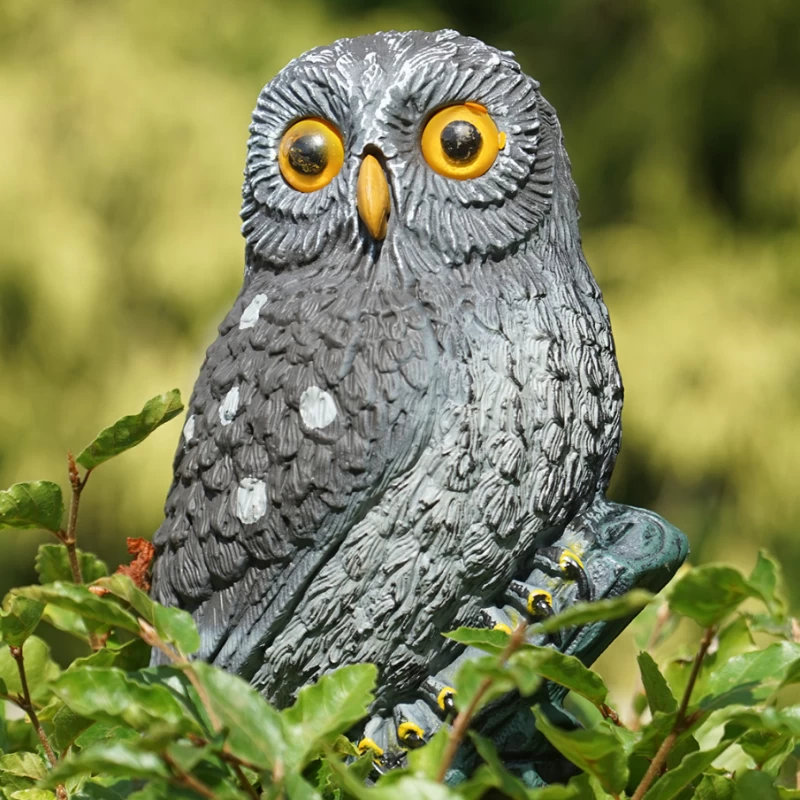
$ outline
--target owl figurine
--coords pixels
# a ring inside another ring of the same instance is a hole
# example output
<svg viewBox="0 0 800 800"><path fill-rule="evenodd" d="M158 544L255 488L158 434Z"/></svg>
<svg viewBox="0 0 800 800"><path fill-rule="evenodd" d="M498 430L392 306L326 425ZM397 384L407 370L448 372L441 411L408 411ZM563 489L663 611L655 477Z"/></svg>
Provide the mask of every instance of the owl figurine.
<svg viewBox="0 0 800 800"><path fill-rule="evenodd" d="M300 688L341 665L372 661L381 673L373 711L390 719L394 709L432 685L433 705L446 706L434 676L459 657L459 646L440 635L454 628L498 623L486 610L519 600L523 611L533 616L551 614L559 585L570 587L567 599L598 596L591 586L614 572L592 566L594 553L614 547L619 538L585 532L587 522L613 517L605 494L619 448L623 391L607 311L581 249L575 187L556 114L510 54L449 30L377 33L316 48L290 63L261 91L250 127L241 212L245 245L244 284L207 355L191 397L162 524L155 536L154 599L192 612L202 639L198 657L242 676L279 707L290 703ZM663 585L686 554L673 538L669 559L660 548L627 585ZM555 583L547 589L530 584L532 571Z"/></svg>

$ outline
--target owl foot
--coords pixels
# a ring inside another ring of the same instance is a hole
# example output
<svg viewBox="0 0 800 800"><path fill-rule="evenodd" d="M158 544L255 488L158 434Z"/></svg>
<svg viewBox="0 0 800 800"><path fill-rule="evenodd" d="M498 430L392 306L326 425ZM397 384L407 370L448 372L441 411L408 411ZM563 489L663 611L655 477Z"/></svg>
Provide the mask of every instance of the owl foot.
<svg viewBox="0 0 800 800"><path fill-rule="evenodd" d="M532 570L525 580L511 580L502 597L505 605L482 608L478 615L479 626L511 632L522 620L535 623L564 610L576 602L613 597L638 587L657 592L668 582L688 554L686 536L652 512L615 504L599 494L592 505L569 525L554 544L538 549L532 558ZM376 769L382 771L406 764L405 753L426 743L454 715L456 675L464 662L485 656L484 652L468 646L455 660L420 685L417 702L397 705L389 717L374 716L367 724L359 746L376 752ZM569 728L579 724L562 706L566 690L555 684L545 682L532 699L511 695L486 706L472 723L478 732L491 738L506 761L537 763L538 772L543 764L556 768L563 760L537 732L529 706L539 703L554 723ZM570 627L550 636L530 630L525 638L529 644L553 647L590 665L629 622L631 618ZM467 744L460 751L449 783L469 774L478 757Z"/></svg>

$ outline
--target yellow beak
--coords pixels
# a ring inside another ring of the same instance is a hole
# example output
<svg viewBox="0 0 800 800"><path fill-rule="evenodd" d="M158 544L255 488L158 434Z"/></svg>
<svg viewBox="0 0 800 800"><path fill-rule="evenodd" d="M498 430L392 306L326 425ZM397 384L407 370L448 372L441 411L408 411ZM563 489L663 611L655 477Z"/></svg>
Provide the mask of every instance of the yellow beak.
<svg viewBox="0 0 800 800"><path fill-rule="evenodd" d="M367 155L363 160L360 168L357 184L357 206L359 214L364 224L374 239L381 240L386 236L387 226L390 210L390 198L389 189L385 173L378 160L373 155Z"/></svg>

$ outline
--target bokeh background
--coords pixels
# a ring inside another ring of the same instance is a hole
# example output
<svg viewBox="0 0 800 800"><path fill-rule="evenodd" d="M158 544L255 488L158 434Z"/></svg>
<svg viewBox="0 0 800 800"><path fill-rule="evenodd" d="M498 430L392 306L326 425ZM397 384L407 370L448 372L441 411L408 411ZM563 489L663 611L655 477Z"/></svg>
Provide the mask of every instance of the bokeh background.
<svg viewBox="0 0 800 800"><path fill-rule="evenodd" d="M137 410L148 397L177 386L187 399L204 353L241 283L242 255L238 211L249 116L259 90L288 60L314 45L379 29L452 27L514 52L559 112L579 189L585 250L610 308L626 390L623 449L611 492L616 500L655 509L689 534L695 563L719 558L749 568L759 547L767 547L783 561L795 607L800 604L800 119L800 3L795 0L390 0L194 0L190 3L159 0L0 0L0 485L44 477L66 485L65 452L82 448L101 427ZM134 451L98 469L84 495L80 539L115 566L125 558L125 537L149 536L159 524L181 423L175 420ZM44 533L1 533L0 590L33 580L33 555Z"/></svg>

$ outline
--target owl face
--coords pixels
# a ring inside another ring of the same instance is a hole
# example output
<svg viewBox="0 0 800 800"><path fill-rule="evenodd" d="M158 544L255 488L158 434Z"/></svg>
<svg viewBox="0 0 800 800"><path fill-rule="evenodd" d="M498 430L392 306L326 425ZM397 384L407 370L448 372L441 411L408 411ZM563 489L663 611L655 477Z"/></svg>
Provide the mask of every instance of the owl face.
<svg viewBox="0 0 800 800"><path fill-rule="evenodd" d="M407 278L474 260L498 260L532 244L559 186L573 186L567 175L559 181L560 133L555 115L538 91L538 83L525 75L510 55L452 31L378 33L314 49L290 63L261 91L250 130L242 205L248 274L261 270L281 271L319 262L330 269L375 268L377 264Z"/></svg>

